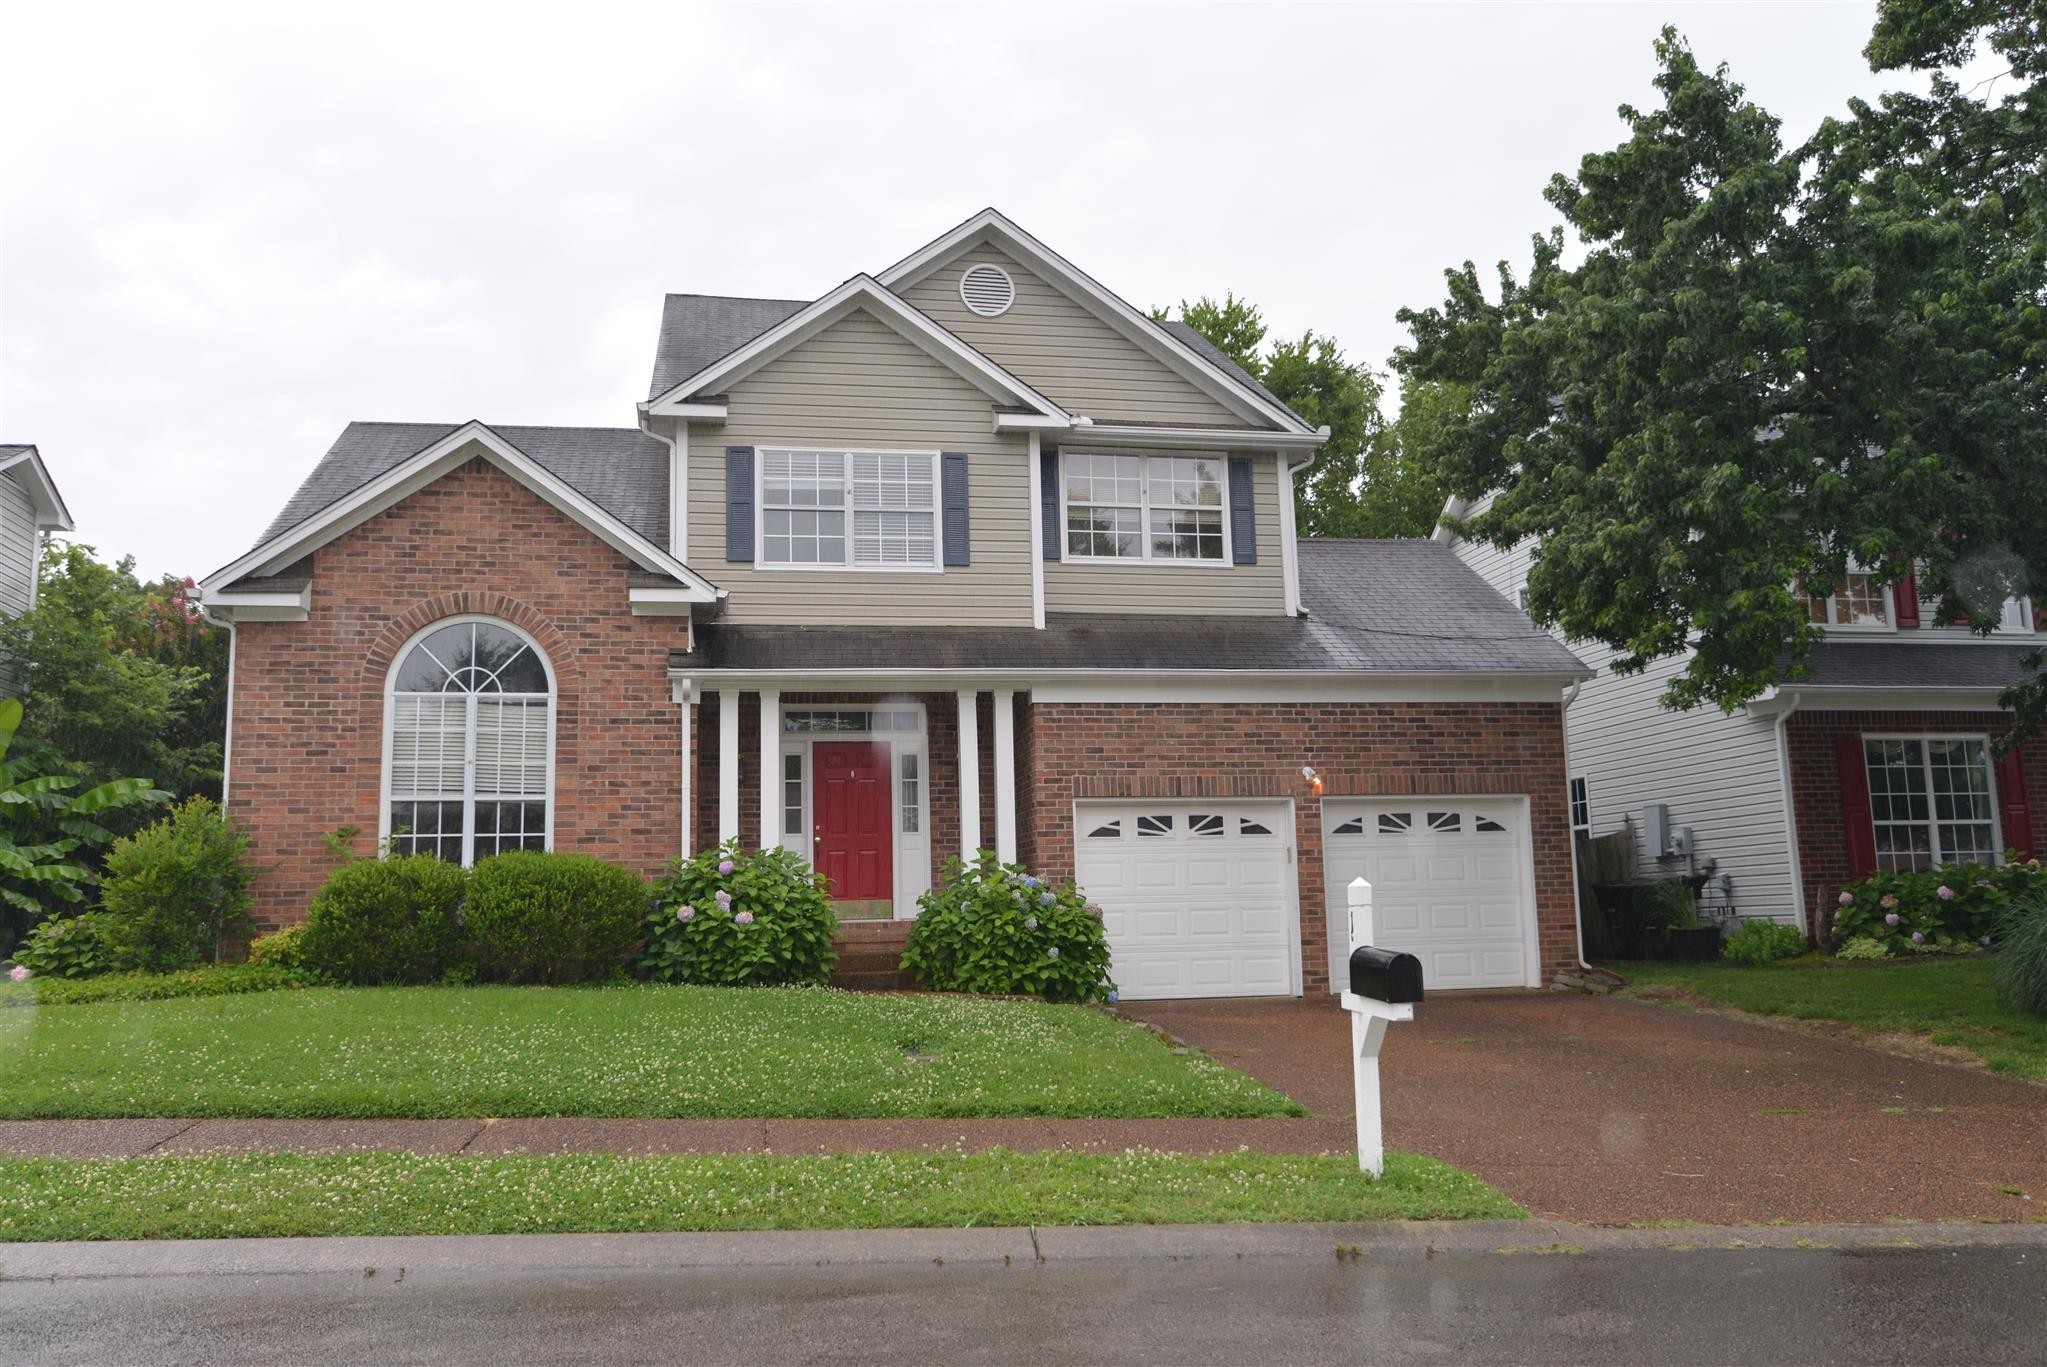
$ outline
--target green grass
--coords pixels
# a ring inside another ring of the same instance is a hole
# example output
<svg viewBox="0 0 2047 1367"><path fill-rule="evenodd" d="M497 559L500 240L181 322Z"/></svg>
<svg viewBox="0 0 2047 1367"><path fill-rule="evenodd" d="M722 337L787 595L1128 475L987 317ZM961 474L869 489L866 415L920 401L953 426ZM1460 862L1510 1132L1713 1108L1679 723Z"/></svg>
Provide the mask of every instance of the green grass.
<svg viewBox="0 0 2047 1367"><path fill-rule="evenodd" d="M1108 1155L1053 1151L1022 1154L1001 1152L871 1153L819 1156L716 1155L683 1157L562 1156L493 1158L364 1153L312 1157L275 1154L121 1160L0 1159L0 1241L292 1236L688 1231L811 1228L940 1227L1523 1217L1526 1211L1468 1173L1424 1156L1390 1154L1384 1178L1374 1182L1348 1156L1191 1156L1139 1151Z"/></svg>
<svg viewBox="0 0 2047 1367"><path fill-rule="evenodd" d="M2047 1019L2011 1011L1999 1004L1993 982L1994 962L1987 958L1929 958L1843 964L1813 957L1758 967L1706 964L1647 963L1612 966L1630 980L1629 994L1661 985L1676 985L1713 1003L1746 1011L1801 1019L1845 1022L1868 1031L1917 1035L1936 1045L1962 1048L1982 1059L1991 1070L2029 1078L2047 1077Z"/></svg>
<svg viewBox="0 0 2047 1367"><path fill-rule="evenodd" d="M702 1117L1259 1116L1302 1114L1298 1104L1198 1054L1176 1055L1145 1029L1087 1008L960 997L866 995L821 989L618 988L329 988L0 1010L0 1117L640 1116Z"/></svg>

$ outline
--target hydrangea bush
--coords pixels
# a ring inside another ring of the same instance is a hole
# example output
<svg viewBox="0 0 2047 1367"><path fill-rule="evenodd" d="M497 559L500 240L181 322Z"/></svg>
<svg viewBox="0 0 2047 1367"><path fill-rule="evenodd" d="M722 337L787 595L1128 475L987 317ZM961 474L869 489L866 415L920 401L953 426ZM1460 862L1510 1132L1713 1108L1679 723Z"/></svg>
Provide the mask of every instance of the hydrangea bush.
<svg viewBox="0 0 2047 1367"><path fill-rule="evenodd" d="M1088 1002L1115 995L1109 976L1110 953L1100 913L1070 881L1055 887L984 850L972 865L955 857L946 864L941 885L924 895L901 964L926 987L942 991L1041 996L1051 1001Z"/></svg>
<svg viewBox="0 0 2047 1367"><path fill-rule="evenodd" d="M834 967L836 919L828 897L829 882L786 848L745 849L736 840L676 864L655 886L652 906L645 923L644 944L633 967L638 975L660 982L726 986L826 983Z"/></svg>
<svg viewBox="0 0 2047 1367"><path fill-rule="evenodd" d="M117 971L127 965L107 937L104 913L93 912L74 916L53 917L34 926L12 953L24 980L30 974L62 978L86 978Z"/></svg>
<svg viewBox="0 0 2047 1367"><path fill-rule="evenodd" d="M1951 864L1920 871L1881 872L1844 888L1839 895L1830 937L1836 945L1863 938L1877 941L1891 954L1974 952L1995 944L2001 922L2014 900L2047 886L2041 862L2009 851L2005 863L1994 866Z"/></svg>

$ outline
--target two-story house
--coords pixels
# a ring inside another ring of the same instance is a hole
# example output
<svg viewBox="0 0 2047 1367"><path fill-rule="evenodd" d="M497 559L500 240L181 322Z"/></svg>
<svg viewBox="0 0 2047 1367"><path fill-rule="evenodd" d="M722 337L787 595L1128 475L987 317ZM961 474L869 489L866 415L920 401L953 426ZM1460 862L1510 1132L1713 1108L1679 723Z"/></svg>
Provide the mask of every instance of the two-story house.
<svg viewBox="0 0 2047 1367"><path fill-rule="evenodd" d="M1572 643L1597 674L1566 694L1572 825L1581 833L1607 833L1633 819L1646 869L1713 873L1701 896L1740 915L1771 918L1825 934L1844 883L1884 869L1916 869L1946 862L1997 862L2007 850L2047 850L2047 812L2032 811L2029 789L2047 783L2047 738L2035 737L1999 759L1990 744L2012 727L1997 695L2026 674L2020 657L2044 643L2030 599L2005 603L1994 635L1935 625L1937 611L1908 576L1894 584L1867 573L1850 573L1832 595L1810 598L1811 620L1824 631L1803 678L1784 682L1731 714L1710 706L1672 713L1658 699L1689 657L1669 656L1636 675L1615 675L1608 666L1614 652L1595 643ZM1524 602L1533 544L1505 552L1458 537L1449 524L1484 507L1452 499L1436 535L1510 601Z"/></svg>
<svg viewBox="0 0 2047 1367"><path fill-rule="evenodd" d="M1431 986L1535 985L1578 959L1559 696L1582 666L1438 544L1296 540L1293 483L1325 437L1183 325L1156 323L992 209L887 266L810 300L669 295L637 426L609 430L356 422L345 430L254 548L205 581L207 611L235 630L227 804L254 839L261 921L297 920L326 869L322 838L339 828L466 863L512 847L583 849L652 874L671 858L733 839L787 845L831 878L842 919L908 920L949 859L987 848L1053 879L1075 878L1104 910L1118 983L1128 997L1323 993L1344 927L1343 886L1362 873L1377 885L1383 940L1427 955Z"/></svg>

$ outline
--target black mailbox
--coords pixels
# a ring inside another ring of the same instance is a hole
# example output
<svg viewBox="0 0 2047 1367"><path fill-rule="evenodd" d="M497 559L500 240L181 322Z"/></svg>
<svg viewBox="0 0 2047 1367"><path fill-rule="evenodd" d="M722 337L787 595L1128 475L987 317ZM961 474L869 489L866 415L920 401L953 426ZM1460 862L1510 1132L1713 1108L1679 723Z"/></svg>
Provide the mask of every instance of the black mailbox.
<svg viewBox="0 0 2047 1367"><path fill-rule="evenodd" d="M1423 976L1420 962L1414 955L1366 945L1355 948L1350 956L1350 991L1355 995L1395 1004L1417 1003L1423 1000Z"/></svg>

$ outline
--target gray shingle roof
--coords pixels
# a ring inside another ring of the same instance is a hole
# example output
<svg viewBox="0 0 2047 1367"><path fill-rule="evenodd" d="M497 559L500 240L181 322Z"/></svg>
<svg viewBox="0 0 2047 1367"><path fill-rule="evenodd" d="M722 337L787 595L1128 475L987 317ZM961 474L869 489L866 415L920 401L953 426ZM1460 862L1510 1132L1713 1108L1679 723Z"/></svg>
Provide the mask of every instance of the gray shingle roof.
<svg viewBox="0 0 2047 1367"><path fill-rule="evenodd" d="M666 295L648 398L655 398L808 306L811 301L684 294Z"/></svg>
<svg viewBox="0 0 2047 1367"><path fill-rule="evenodd" d="M667 447L636 429L494 426L492 430L657 547L667 545ZM448 435L463 424L351 422L257 541L259 546L294 527Z"/></svg>
<svg viewBox="0 0 2047 1367"><path fill-rule="evenodd" d="M1578 660L1503 599L1446 548L1427 541L1303 541L1302 590L1311 615L1303 618L1230 616L1188 617L1048 613L1046 629L974 626L897 628L704 624L697 629L698 651L671 655L674 667L711 670L878 669L1200 670L1588 674Z"/></svg>
<svg viewBox="0 0 2047 1367"><path fill-rule="evenodd" d="M1802 685L1849 688L2002 688L2028 676L2020 658L2041 643L2007 643L1990 640L1932 640L1921 637L1906 639L1901 637L1872 640L1827 639L1814 646L1810 659L1810 676L1786 683L1792 690Z"/></svg>
<svg viewBox="0 0 2047 1367"><path fill-rule="evenodd" d="M0 459L6 459L36 449L33 444L0 444Z"/></svg>

